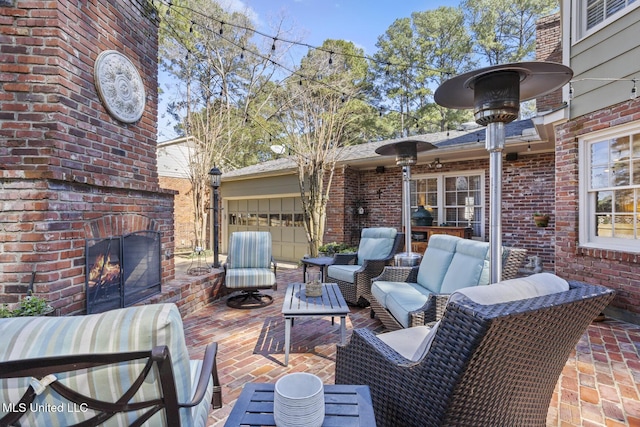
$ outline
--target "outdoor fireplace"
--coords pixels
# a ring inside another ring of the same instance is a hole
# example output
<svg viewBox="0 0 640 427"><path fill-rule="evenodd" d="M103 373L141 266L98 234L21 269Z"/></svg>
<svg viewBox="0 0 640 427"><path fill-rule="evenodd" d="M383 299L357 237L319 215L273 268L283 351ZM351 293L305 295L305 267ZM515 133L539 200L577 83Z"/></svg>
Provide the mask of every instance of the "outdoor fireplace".
<svg viewBox="0 0 640 427"><path fill-rule="evenodd" d="M130 306L161 291L161 254L160 233L155 231L141 231L119 236L104 238L92 238L86 240L86 310L87 314L104 312L108 310Z"/></svg>

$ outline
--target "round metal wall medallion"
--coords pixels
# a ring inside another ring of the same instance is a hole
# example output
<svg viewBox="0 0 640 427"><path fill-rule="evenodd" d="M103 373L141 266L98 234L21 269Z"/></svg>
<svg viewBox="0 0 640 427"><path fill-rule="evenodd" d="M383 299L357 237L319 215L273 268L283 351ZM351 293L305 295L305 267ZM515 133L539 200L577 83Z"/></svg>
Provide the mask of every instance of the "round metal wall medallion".
<svg viewBox="0 0 640 427"><path fill-rule="evenodd" d="M95 84L99 95L107 111L118 120L125 123L134 123L140 119L144 110L146 97L143 82L134 64L124 55L116 51L110 50L101 52L95 62L94 69Z"/></svg>

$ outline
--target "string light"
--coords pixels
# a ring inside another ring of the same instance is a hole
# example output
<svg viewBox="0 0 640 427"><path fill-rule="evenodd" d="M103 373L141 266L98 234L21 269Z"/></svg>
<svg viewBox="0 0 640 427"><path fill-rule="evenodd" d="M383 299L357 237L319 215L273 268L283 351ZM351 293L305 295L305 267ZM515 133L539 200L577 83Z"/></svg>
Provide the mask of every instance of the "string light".
<svg viewBox="0 0 640 427"><path fill-rule="evenodd" d="M236 28L244 29L248 31L252 31L265 37L267 36L253 29L215 19L212 17L208 17L220 23L221 26L218 32L223 39L241 49L240 59L244 59L244 52L246 51L258 57L268 61L275 66L283 69L289 72L294 76L299 76L299 85L303 85L303 78L325 86L329 89L338 92L338 89L332 87L327 83L322 81L323 77L320 73L314 78L307 77L298 72L289 69L285 66L276 62L271 58L266 57L259 53L247 49L243 46L238 45L235 41L223 37L222 25L226 24ZM329 64L333 62L332 56L336 52L322 48L315 47L301 43L286 41L283 39L273 36L268 36L274 39L270 50L275 51L276 47L276 41L281 41L293 44L306 46L310 49L314 49L329 53ZM173 34L173 37L186 48L186 44L182 41L178 31L169 23L168 27ZM173 7L175 12L177 11L176 7L182 7L202 16L207 16L187 7L174 5L169 2L168 7ZM194 25L200 25L205 30L214 33L212 30L193 21L190 21L190 32L192 32ZM419 127L417 118L411 115L401 111L396 111L400 114L406 117L415 119L416 127ZM351 55L338 52L337 54L349 57L359 57L367 60L371 60L371 58L358 55ZM389 62L385 62L386 69L385 74L389 74L390 68L393 64ZM377 107L371 106L379 109L379 116L382 117L386 107ZM340 99L346 103L347 99L343 92ZM225 96L223 87L218 94L223 97ZM198 52L192 52L188 50L187 57L190 53L196 56ZM245 122L249 120L249 116L245 116ZM345 60L345 68L348 68L347 63ZM186 17L178 12L178 15ZM438 70L431 70L433 71L442 72ZM389 110L390 113L396 110ZM270 135L269 131L263 128Z"/></svg>
<svg viewBox="0 0 640 427"><path fill-rule="evenodd" d="M569 86L569 99L572 100L573 100L574 93L574 89L572 84L570 81Z"/></svg>
<svg viewBox="0 0 640 427"><path fill-rule="evenodd" d="M614 82L625 81L629 81L633 83L633 87L632 87L630 95L630 99L635 99L637 96L637 90L636 83L638 79L634 77L635 78L608 78L604 77L602 78L584 78L574 79L569 82L569 99L573 99L574 95L574 91L573 84L577 82L588 81Z"/></svg>
<svg viewBox="0 0 640 427"><path fill-rule="evenodd" d="M263 37L273 39L272 50L275 50L275 42L278 41L297 46L305 47L309 49L331 53L329 49L301 42L272 36L255 29L231 22L226 22L221 19L205 14L185 5L172 5L171 0L166 0L169 7L173 6L174 10L177 8L181 8L203 17L217 22L221 24L232 26L232 27L252 32ZM415 68L423 70L442 74L444 77L452 74L448 71L441 70L428 67L414 66L403 64L377 60L369 56L341 52L340 55L347 57L358 58L387 67L387 75L390 66L394 66L408 68Z"/></svg>

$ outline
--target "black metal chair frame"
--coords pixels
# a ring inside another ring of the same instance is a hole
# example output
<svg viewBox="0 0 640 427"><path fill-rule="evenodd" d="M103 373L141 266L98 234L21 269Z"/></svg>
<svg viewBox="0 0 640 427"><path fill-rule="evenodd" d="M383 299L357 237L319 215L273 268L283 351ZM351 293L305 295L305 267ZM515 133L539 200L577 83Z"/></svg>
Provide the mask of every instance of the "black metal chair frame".
<svg viewBox="0 0 640 427"><path fill-rule="evenodd" d="M273 296L261 293L260 290L264 290L268 289L277 290L277 281L273 286L237 289L233 288L225 288L231 292L240 291L240 293L229 297L226 301L227 306L238 309L253 309L265 307L273 303ZM273 271L275 276L277 269L277 264L272 257L271 262L273 266ZM228 265L223 263L224 272L226 277Z"/></svg>
<svg viewBox="0 0 640 427"><path fill-rule="evenodd" d="M67 355L0 362L0 379L31 377L41 379L52 374L94 368L138 360L147 359L146 364L130 388L115 403L98 400L69 388L57 381L50 382L49 387L69 402L97 412L95 416L90 419L69 427L85 427L98 426L119 413L144 410L143 414L129 426L134 427L140 426L159 411L164 411L167 426L181 426L179 409L197 406L205 396L209 379L213 378L214 390L211 404L215 408L222 407L221 389L216 366L217 343L210 343L206 348L202 366L195 394L189 402L178 402L174 376L169 349L164 345L155 347L149 351L145 351L97 354ZM37 394L31 384L19 401L10 407L17 409L0 419L0 426L19 425L20 419L28 412L20 412L21 407L28 411ZM130 402L147 378L155 365L157 369L162 397L142 402Z"/></svg>

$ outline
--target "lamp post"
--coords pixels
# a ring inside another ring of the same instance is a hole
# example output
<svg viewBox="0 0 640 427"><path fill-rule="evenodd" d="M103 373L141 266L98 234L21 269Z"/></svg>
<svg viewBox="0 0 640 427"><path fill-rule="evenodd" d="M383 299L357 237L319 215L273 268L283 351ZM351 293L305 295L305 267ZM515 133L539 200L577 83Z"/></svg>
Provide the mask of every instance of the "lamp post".
<svg viewBox="0 0 640 427"><path fill-rule="evenodd" d="M411 218L410 193L411 165L417 164L417 153L437 148L432 144L424 141L412 140L403 140L396 142L387 144L377 148L375 152L381 155L396 155L396 164L402 167L403 177L402 197L403 219L403 223L405 231L405 252L397 255L397 259L401 261L405 265L417 265L420 256L411 252Z"/></svg>
<svg viewBox="0 0 640 427"><path fill-rule="evenodd" d="M219 189L221 182L221 178L222 172L215 166L209 171L210 179L210 183L213 190L213 268L220 268L219 259L219 247L218 243L219 239Z"/></svg>
<svg viewBox="0 0 640 427"><path fill-rule="evenodd" d="M505 141L505 125L518 117L520 103L554 91L569 82L573 74L571 69L561 64L550 62L522 62L487 67L463 74L446 81L438 87L434 94L434 99L436 103L447 108L462 109L474 109L474 117L477 123L483 126L487 126L485 147L490 154L490 283L498 283L501 279L502 268L501 191L502 167L502 152Z"/></svg>

